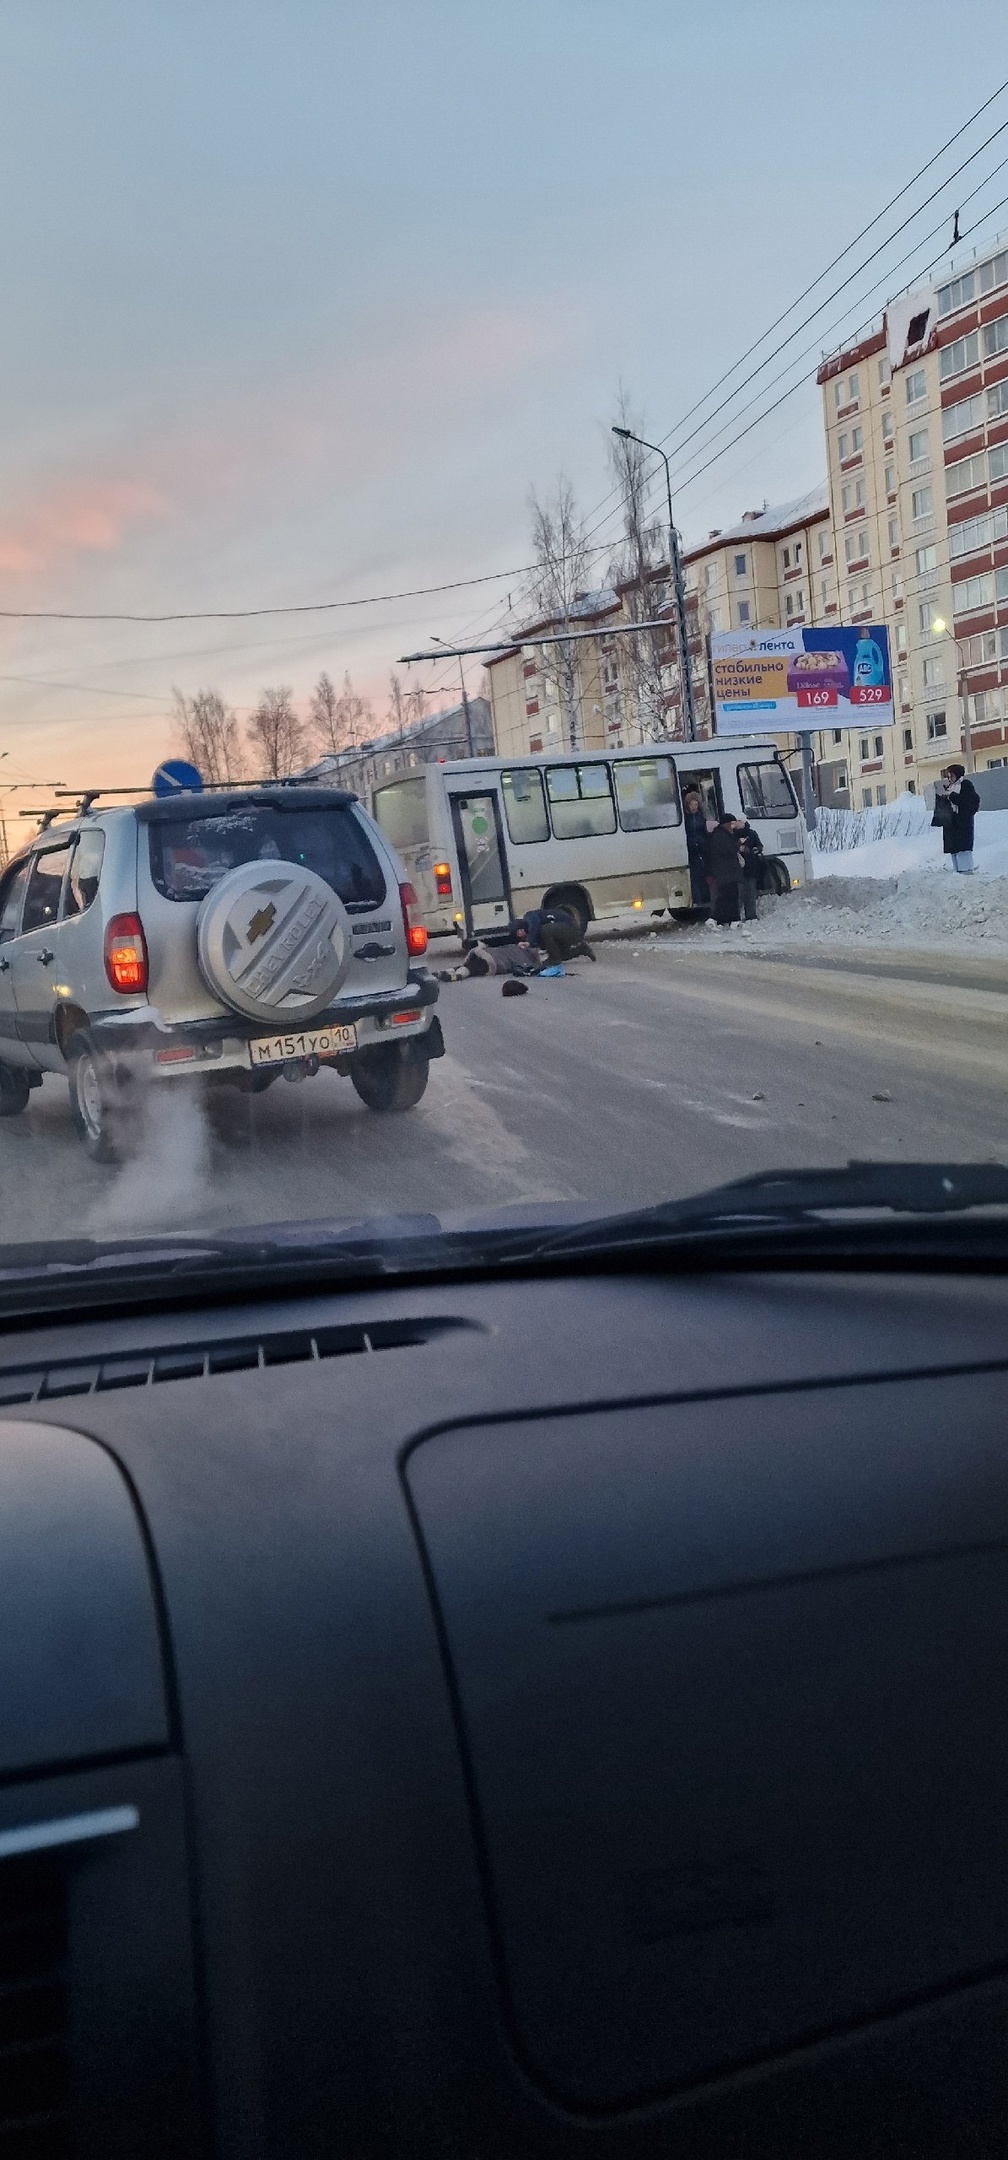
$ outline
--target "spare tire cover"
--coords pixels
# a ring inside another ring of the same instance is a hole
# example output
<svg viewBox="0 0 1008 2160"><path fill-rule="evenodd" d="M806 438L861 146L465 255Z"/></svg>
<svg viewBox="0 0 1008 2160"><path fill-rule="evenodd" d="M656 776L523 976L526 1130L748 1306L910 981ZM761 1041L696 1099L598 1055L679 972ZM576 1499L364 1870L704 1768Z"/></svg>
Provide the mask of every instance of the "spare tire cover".
<svg viewBox="0 0 1008 2160"><path fill-rule="evenodd" d="M319 875L301 865L274 860L249 862L228 873L203 900L197 919L197 948L200 970L211 992L236 1011L253 1018L279 1023L309 1018L331 1004L348 970L351 952L350 925L341 900Z"/></svg>

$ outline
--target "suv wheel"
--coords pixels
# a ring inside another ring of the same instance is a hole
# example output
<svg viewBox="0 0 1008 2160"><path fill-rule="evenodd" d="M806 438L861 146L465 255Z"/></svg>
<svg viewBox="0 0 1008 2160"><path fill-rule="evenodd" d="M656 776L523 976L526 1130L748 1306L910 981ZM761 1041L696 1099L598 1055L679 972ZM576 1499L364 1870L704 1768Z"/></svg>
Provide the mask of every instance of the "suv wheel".
<svg viewBox="0 0 1008 2160"><path fill-rule="evenodd" d="M122 1149L121 1120L111 1111L101 1063L91 1046L78 1040L68 1052L68 1075L71 1109L75 1128L85 1150L92 1160L108 1163L118 1160Z"/></svg>
<svg viewBox="0 0 1008 2160"><path fill-rule="evenodd" d="M6 1065L0 1063L0 1117L14 1116L24 1110L28 1103L31 1091L28 1082L21 1073Z"/></svg>
<svg viewBox="0 0 1008 2160"><path fill-rule="evenodd" d="M370 1110L382 1113L407 1111L418 1103L425 1092L429 1075L429 1058L425 1045L414 1041L370 1046L356 1053L350 1064L350 1076L357 1094Z"/></svg>

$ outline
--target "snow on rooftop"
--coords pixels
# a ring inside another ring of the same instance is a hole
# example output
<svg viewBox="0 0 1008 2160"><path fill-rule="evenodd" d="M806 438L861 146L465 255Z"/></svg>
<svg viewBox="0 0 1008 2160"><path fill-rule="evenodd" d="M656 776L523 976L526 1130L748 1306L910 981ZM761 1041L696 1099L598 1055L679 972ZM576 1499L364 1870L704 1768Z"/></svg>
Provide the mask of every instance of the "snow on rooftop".
<svg viewBox="0 0 1008 2160"><path fill-rule="evenodd" d="M809 493L778 505L764 505L761 510L745 514L738 523L718 531L716 535L686 548L683 556L687 562L714 549L739 541L774 537L829 514L829 495L827 482L823 483Z"/></svg>

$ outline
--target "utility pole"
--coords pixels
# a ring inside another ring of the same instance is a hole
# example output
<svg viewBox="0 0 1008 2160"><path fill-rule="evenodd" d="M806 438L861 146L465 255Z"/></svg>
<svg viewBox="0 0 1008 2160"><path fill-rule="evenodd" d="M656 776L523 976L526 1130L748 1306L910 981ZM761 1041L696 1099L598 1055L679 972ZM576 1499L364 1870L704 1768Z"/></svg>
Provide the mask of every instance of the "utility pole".
<svg viewBox="0 0 1008 2160"><path fill-rule="evenodd" d="M674 521L669 460L663 449L641 438L628 429L614 426L611 431L620 439L633 442L663 459L665 469L669 533L669 554L672 585L675 598L678 661L681 691L681 708L685 741L696 740L693 692L686 622L685 595L678 536Z"/></svg>
<svg viewBox="0 0 1008 2160"><path fill-rule="evenodd" d="M465 682L463 662L460 654L460 674L462 697L462 706L466 736L467 754L470 759L475 756L473 744L470 709ZM431 641L436 644L444 644L444 640L431 633Z"/></svg>

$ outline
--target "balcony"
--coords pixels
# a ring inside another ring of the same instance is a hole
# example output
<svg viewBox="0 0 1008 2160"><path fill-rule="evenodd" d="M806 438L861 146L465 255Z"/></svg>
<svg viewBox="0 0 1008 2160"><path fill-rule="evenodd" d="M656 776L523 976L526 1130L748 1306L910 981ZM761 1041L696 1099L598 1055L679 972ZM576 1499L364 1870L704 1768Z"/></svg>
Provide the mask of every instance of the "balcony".
<svg viewBox="0 0 1008 2160"><path fill-rule="evenodd" d="M940 574L937 568L936 569L918 574L915 580L916 591L920 594L927 594L936 591L939 584Z"/></svg>
<svg viewBox="0 0 1008 2160"><path fill-rule="evenodd" d="M913 519L913 533L917 536L923 536L934 529L936 521L934 513L930 513Z"/></svg>
<svg viewBox="0 0 1008 2160"><path fill-rule="evenodd" d="M930 473L932 469L932 460L930 456L926 456L911 461L909 465L909 478L915 479Z"/></svg>

